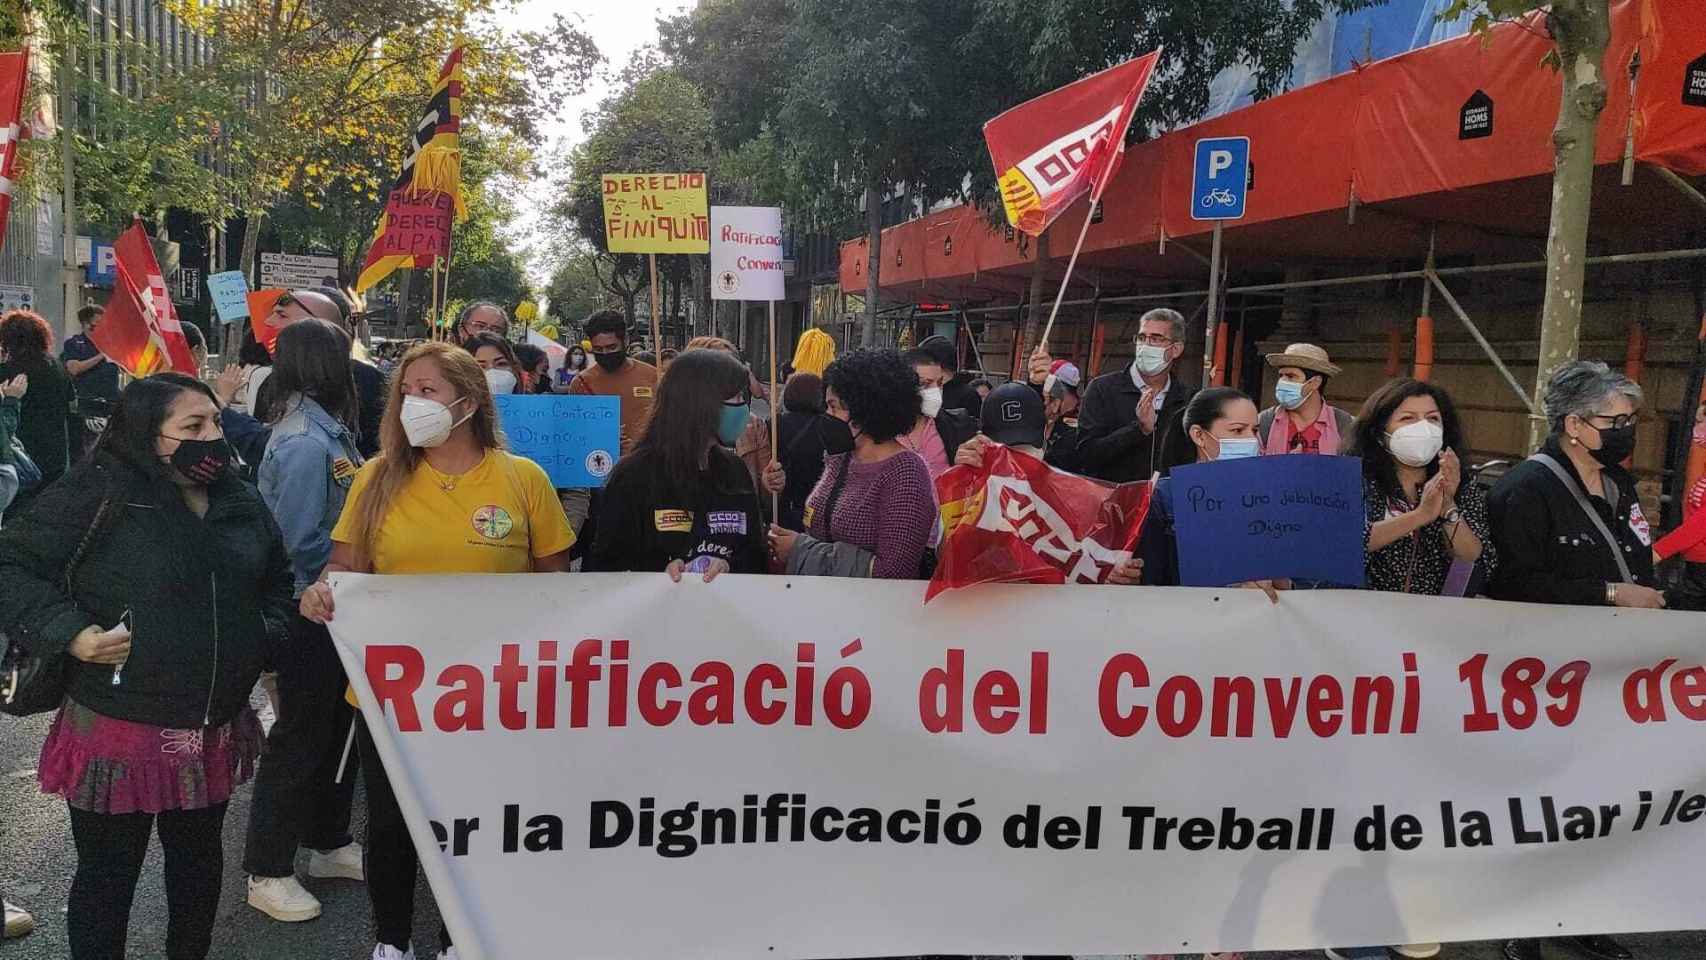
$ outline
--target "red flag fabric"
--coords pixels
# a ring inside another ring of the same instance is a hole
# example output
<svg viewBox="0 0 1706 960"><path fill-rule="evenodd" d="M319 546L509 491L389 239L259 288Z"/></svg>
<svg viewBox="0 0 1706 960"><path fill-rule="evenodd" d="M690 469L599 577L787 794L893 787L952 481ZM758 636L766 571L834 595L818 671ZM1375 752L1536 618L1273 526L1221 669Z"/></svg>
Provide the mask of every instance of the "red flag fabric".
<svg viewBox="0 0 1706 960"><path fill-rule="evenodd" d="M982 469L958 465L937 478L936 487L945 536L938 552L937 567L926 594L926 603L945 590L983 583L1103 583L1120 561L1131 557L1149 509L1152 485L1145 481L1114 486L1051 468L1035 457L992 442L984 447Z"/></svg>
<svg viewBox="0 0 1706 960"><path fill-rule="evenodd" d="M22 118L28 82L29 52L25 50L0 53L0 250L4 246L21 138L25 135Z"/></svg>
<svg viewBox="0 0 1706 960"><path fill-rule="evenodd" d="M144 376L167 369L196 375L197 366L179 322L147 234L138 221L114 242L116 274L113 293L107 304L104 319L91 338L105 355L134 376Z"/></svg>
<svg viewBox="0 0 1706 960"><path fill-rule="evenodd" d="M1097 201L1124 157L1126 133L1162 51L1158 50L1113 67L1012 108L985 124L984 134L992 158L1008 220L1017 229L1036 237L1068 207L1087 192Z"/></svg>

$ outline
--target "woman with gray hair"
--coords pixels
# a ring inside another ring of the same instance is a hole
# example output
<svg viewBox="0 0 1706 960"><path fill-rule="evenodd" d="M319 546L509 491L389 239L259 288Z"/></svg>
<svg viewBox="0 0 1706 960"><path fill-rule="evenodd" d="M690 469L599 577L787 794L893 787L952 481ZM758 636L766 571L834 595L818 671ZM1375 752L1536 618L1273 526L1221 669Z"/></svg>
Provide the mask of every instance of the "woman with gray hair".
<svg viewBox="0 0 1706 960"><path fill-rule="evenodd" d="M1548 382L1543 408L1552 430L1541 451L1509 472L1488 496L1490 531L1500 560L1488 592L1497 599L1546 603L1661 608L1666 605L1664 595L1654 588L1651 530L1636 497L1635 478L1621 465L1635 449L1637 411L1643 399L1641 387L1601 362L1575 361L1558 368ZM1599 960L1628 960L1630 952L1608 936L1573 937L1576 949ZM1539 941L1519 940L1506 943L1503 954L1510 960L1540 960Z"/></svg>

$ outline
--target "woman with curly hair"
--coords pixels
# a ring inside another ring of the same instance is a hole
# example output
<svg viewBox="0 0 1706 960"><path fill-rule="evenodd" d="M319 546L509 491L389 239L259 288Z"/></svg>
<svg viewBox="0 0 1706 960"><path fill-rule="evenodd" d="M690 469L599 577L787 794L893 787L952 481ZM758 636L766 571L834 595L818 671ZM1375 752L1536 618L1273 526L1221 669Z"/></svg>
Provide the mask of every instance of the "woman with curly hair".
<svg viewBox="0 0 1706 960"><path fill-rule="evenodd" d="M40 315L28 310L13 310L0 317L0 384L25 375L28 388L22 397L19 423L15 435L42 474L41 480L30 491L20 492L12 508L18 512L26 501L55 481L69 468L71 458L68 426L72 402L75 398L73 382L62 364L48 352L51 342L51 329Z"/></svg>
<svg viewBox="0 0 1706 960"><path fill-rule="evenodd" d="M892 350L856 350L835 361L825 370L826 428L823 433L827 456L823 474L806 503L803 534L771 527L772 549L789 574L909 579L918 577L936 517L934 492L927 466L919 455L904 448L897 438L913 428L921 409L917 375L900 353Z"/></svg>

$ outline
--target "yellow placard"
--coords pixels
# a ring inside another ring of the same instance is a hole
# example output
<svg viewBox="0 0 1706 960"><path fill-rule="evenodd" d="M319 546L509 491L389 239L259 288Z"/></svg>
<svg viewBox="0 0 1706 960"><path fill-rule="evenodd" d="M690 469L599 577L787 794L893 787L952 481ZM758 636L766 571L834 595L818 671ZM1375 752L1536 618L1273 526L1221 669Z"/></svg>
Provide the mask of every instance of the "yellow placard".
<svg viewBox="0 0 1706 960"><path fill-rule="evenodd" d="M654 174L606 174L602 176L604 213L608 253L705 254L711 250L706 177L704 173L658 173Z"/></svg>

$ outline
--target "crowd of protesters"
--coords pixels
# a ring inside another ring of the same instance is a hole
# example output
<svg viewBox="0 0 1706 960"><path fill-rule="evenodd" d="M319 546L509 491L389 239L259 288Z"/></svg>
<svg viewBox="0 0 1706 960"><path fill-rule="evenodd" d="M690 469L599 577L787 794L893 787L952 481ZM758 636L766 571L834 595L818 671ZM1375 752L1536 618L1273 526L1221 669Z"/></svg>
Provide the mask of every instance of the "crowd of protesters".
<svg viewBox="0 0 1706 960"><path fill-rule="evenodd" d="M1177 585L1171 468L1258 456L1348 454L1362 458L1369 590L1570 604L1701 609L1699 589L1660 589L1654 562L1673 553L1706 564L1706 483L1690 493L1690 522L1655 547L1627 468L1642 389L1600 362L1569 362L1553 375L1543 403L1551 434L1542 450L1485 491L1467 475L1467 433L1451 396L1437 385L1401 378L1377 388L1356 414L1330 405L1328 386L1341 371L1321 347L1299 343L1266 358L1276 380L1271 407L1229 387L1194 388L1174 375L1184 352L1185 318L1164 308L1142 316L1131 366L1086 381L1077 366L1037 353L1024 380L996 385L959 370L952 342L931 337L909 351L854 349L817 372L794 372L774 399L728 341L703 337L653 363L638 358L620 313L594 313L558 374L542 350L511 344L504 309L482 301L460 312L452 343L424 342L368 363L347 301L330 288L286 294L267 322L280 329L271 347L252 342L212 385L172 372L119 384L118 370L90 341L101 310L87 307L57 360L41 317L17 310L0 320L0 628L36 655L66 654L72 669L38 767L42 791L65 799L78 859L67 918L73 960L123 956L129 907L154 830L165 848L169 958L207 956L225 860L219 833L233 790L256 779L243 861L249 905L281 923L316 918L322 906L296 875L298 850L307 850L307 877L365 882L372 903L376 960L410 960L418 857L372 740L347 698L347 681L325 626L336 616L328 573L459 574L584 571L658 572L710 581L725 573L912 579L928 577L944 533L933 481L956 464L977 466L995 443L1059 469L1113 483L1160 478L1141 541L1110 578L1115 585ZM555 490L540 466L506 451L495 397L543 392L618 398L621 458L603 488ZM263 669L277 674L278 719L264 740L248 697ZM369 822L363 844L350 834L356 770L365 778ZM1576 946L1602 960L1629 956L1613 939L1587 936ZM1536 960L1538 942L1510 941L1507 957ZM26 931L28 915L7 904L6 935ZM1252 584L1270 595L1311 585L1273 579ZM1391 947L1406 958L1436 955L1437 943ZM1361 956L1387 948L1353 948L1329 956ZM456 956L446 931L439 957Z"/></svg>

